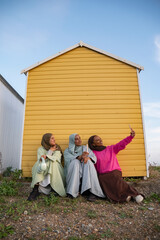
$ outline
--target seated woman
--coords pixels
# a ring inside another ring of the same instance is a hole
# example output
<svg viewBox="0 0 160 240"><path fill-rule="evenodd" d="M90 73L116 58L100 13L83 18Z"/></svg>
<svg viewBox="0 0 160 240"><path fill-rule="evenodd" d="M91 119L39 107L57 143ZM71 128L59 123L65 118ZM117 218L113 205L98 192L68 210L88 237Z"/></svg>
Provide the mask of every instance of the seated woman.
<svg viewBox="0 0 160 240"><path fill-rule="evenodd" d="M94 201L96 200L96 196L103 198L105 197L100 186L98 179L96 170L94 166L97 160L95 156L91 150L86 148L88 147L83 145L80 137L77 133L70 135L69 140L69 146L64 152L64 167L66 178L66 180L67 190L66 190L68 197L75 198L79 195L79 190L81 194L89 192L89 195L87 199L89 201ZM81 185L81 189L80 191L80 187Z"/></svg>
<svg viewBox="0 0 160 240"><path fill-rule="evenodd" d="M37 155L37 161L34 165L32 169L32 181L31 186L33 189L28 198L29 202L30 201L34 200L39 196L40 192L45 194L47 195L52 191L56 194L63 197L66 196L64 185L65 183L65 179L62 164L61 166L61 161L62 155L60 146L55 143L55 141L54 137L51 133L47 133L43 135L41 143L42 146L38 148Z"/></svg>
<svg viewBox="0 0 160 240"><path fill-rule="evenodd" d="M135 133L131 128L131 135L126 138L118 143L114 145L108 146L103 146L103 143L100 137L95 135L90 137L88 141L89 146L92 151L93 151L97 158L97 162L95 165L98 175L100 184L105 194L108 198L110 200L121 203L124 202L129 202L132 196L136 201L138 203L139 203L143 201L143 196L139 194L137 190L134 188L128 185L122 178L122 173L116 155L119 151L123 150L126 146L128 144L131 142L135 135Z"/></svg>

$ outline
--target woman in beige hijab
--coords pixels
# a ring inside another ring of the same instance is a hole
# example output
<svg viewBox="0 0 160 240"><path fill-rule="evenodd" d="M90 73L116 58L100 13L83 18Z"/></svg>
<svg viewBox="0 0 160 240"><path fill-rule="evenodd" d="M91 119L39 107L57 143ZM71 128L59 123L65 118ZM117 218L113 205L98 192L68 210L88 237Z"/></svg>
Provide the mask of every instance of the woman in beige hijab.
<svg viewBox="0 0 160 240"><path fill-rule="evenodd" d="M60 146L55 143L55 139L52 133L47 133L43 135L41 143L42 146L38 148L37 153L37 161L34 165L32 169L32 181L31 186L33 190L28 198L29 201L35 200L39 195L41 193L43 193L47 195L52 191L58 195L63 197L66 196L65 189L64 184L65 186L65 180L64 175L63 168L61 164L62 156L62 152Z"/></svg>

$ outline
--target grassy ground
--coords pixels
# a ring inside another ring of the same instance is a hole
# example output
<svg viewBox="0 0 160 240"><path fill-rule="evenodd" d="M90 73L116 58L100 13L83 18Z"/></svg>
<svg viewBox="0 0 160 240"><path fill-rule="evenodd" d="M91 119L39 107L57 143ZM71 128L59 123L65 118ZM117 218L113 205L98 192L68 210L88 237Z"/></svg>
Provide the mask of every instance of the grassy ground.
<svg viewBox="0 0 160 240"><path fill-rule="evenodd" d="M160 240L160 167L150 167L150 178L145 181L141 179L125 179L128 181L142 193L146 196L144 202L139 205L132 201L124 204L113 204L103 200L98 200L94 203L87 202L86 199L81 196L73 200L72 199L56 197L52 194L50 198L41 194L37 201L31 202L26 201L30 191L30 182L24 180L26 179L18 180L18 171L9 178L5 177L1 178L0 187L0 239L24 239L28 240L47 239L89 240L94 239L117 239L130 240L139 239L144 240L155 239Z"/></svg>

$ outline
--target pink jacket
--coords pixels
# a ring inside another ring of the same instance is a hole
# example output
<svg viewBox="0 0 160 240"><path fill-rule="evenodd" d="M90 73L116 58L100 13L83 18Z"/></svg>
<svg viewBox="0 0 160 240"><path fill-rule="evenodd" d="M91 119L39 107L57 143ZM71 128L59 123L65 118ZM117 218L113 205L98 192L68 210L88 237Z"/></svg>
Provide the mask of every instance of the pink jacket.
<svg viewBox="0 0 160 240"><path fill-rule="evenodd" d="M131 142L133 138L132 136L129 136L127 137L118 143L114 145L108 146L103 150L101 151L97 151L93 150L93 151L97 158L97 161L95 165L96 169L99 174L110 172L114 170L118 170L121 171L121 169L118 162L116 155L120 151L124 149L125 149L126 145L127 145Z"/></svg>

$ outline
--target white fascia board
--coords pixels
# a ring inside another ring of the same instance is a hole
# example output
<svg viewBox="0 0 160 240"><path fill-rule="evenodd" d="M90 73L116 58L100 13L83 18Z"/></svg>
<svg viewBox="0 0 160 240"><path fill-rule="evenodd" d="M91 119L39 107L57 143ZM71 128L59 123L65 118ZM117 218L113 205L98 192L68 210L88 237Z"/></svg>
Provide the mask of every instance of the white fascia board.
<svg viewBox="0 0 160 240"><path fill-rule="evenodd" d="M66 49L60 52L45 59L41 61L36 63L37 64L34 64L27 68L22 70L21 73L21 74L25 73L25 74L30 70L44 63L61 55L74 49L78 47L85 47L97 52L105 55L117 60L125 63L134 67L138 69L140 71L145 69L141 66L132 62L116 56L105 51L89 45L81 41L77 44L73 45L73 46Z"/></svg>
<svg viewBox="0 0 160 240"><path fill-rule="evenodd" d="M66 49L62 51L47 58L41 61L34 64L29 67L22 70L21 73L21 74L25 73L25 74L30 70L44 63L57 57L63 54L76 48L80 46L79 42L78 44L73 45L73 46Z"/></svg>
<svg viewBox="0 0 160 240"><path fill-rule="evenodd" d="M134 67L135 67L141 71L142 70L144 70L144 67L141 66L125 59L118 57L114 55L103 50L99 49L95 47L93 47L87 44L83 43L83 46L87 48L89 48L95 51L103 54L110 57L125 63Z"/></svg>

